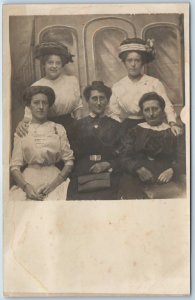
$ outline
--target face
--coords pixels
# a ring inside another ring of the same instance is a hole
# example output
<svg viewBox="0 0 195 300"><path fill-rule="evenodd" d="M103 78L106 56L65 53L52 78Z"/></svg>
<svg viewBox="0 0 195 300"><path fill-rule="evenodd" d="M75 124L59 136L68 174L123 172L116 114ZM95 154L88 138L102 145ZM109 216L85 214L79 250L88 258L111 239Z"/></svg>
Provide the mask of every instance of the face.
<svg viewBox="0 0 195 300"><path fill-rule="evenodd" d="M63 69L62 62L60 56L56 55L50 55L45 63L45 69L46 77L49 79L53 80L57 79L60 75Z"/></svg>
<svg viewBox="0 0 195 300"><path fill-rule="evenodd" d="M33 96L32 95L31 101L30 108L32 115L32 120L34 121L43 122L47 120L47 117L49 108L49 104L47 96L45 94L39 93L41 94L37 94Z"/></svg>
<svg viewBox="0 0 195 300"><path fill-rule="evenodd" d="M135 78L141 75L142 67L143 67L143 63L142 58L140 54L136 52L130 52L127 56L125 62L124 60L124 64L127 70L129 77Z"/></svg>
<svg viewBox="0 0 195 300"><path fill-rule="evenodd" d="M104 114L104 112L108 103L108 99L107 99L105 94L104 92L100 92L96 90L92 90L90 94L90 97L88 101L89 111L95 114L96 115L100 115Z"/></svg>
<svg viewBox="0 0 195 300"><path fill-rule="evenodd" d="M142 112L145 119L148 124L152 126L157 126L161 124L163 120L164 114L164 113L161 107L160 106L159 102L156 100L149 100L143 103L143 108Z"/></svg>

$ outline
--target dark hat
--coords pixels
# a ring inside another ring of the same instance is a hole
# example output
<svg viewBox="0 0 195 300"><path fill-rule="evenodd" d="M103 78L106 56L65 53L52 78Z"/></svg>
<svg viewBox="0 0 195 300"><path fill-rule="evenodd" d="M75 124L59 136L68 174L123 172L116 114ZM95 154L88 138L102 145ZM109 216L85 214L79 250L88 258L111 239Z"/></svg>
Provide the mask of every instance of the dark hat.
<svg viewBox="0 0 195 300"><path fill-rule="evenodd" d="M68 62L73 62L73 59L72 59L74 55L73 55L69 52L67 47L63 44L59 42L55 41L53 42L44 42L39 44L35 46L34 51L34 58L40 59L42 57L46 55L57 55L65 57L65 58L68 64Z"/></svg>
<svg viewBox="0 0 195 300"><path fill-rule="evenodd" d="M120 57L123 61L124 53L132 52L137 52L143 56L144 58L144 63L148 63L155 59L154 39L147 39L147 41L144 40L139 38L127 38L120 44L119 51L119 59Z"/></svg>
<svg viewBox="0 0 195 300"><path fill-rule="evenodd" d="M159 104L163 111L164 111L165 107L165 100L162 98L164 97L162 97L155 92L150 92L145 94L141 97L141 98L139 102L139 106L141 109L142 111L143 107L143 103L151 100L156 100L160 103Z"/></svg>
<svg viewBox="0 0 195 300"><path fill-rule="evenodd" d="M27 88L26 89L24 93L23 98L24 103L26 106L30 106L31 101L32 97L33 96L37 94L44 94L46 95L48 99L49 105L51 107L55 101L55 93L53 89L47 86L31 86Z"/></svg>
<svg viewBox="0 0 195 300"><path fill-rule="evenodd" d="M111 88L105 85L104 84L102 81L93 81L91 85L89 85L84 89L83 94L87 102L89 100L90 94L92 90L97 90L97 91L105 93L106 96L108 100L109 100L112 94L112 92Z"/></svg>

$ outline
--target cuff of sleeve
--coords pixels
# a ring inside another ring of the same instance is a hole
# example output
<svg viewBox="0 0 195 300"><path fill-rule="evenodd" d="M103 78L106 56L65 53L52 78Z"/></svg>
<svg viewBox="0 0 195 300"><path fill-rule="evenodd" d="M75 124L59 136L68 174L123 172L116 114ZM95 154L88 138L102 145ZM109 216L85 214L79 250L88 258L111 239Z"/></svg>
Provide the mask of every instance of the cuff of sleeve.
<svg viewBox="0 0 195 300"><path fill-rule="evenodd" d="M21 171L20 170L20 166L11 166L10 169L11 173L12 172L15 170Z"/></svg>
<svg viewBox="0 0 195 300"><path fill-rule="evenodd" d="M73 166L74 165L74 161L72 160L67 160L69 161L65 161L64 164L66 166Z"/></svg>

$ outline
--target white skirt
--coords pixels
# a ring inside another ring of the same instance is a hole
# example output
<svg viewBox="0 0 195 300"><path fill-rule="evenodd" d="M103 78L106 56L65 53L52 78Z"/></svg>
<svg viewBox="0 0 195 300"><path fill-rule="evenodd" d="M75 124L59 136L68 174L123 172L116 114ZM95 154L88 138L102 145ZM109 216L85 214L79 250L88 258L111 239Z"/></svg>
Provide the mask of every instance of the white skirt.
<svg viewBox="0 0 195 300"><path fill-rule="evenodd" d="M58 168L53 165L49 166L31 165L24 170L23 174L22 174L26 182L30 183L36 189L38 189L41 185L51 183L61 171ZM67 179L66 181L61 184L44 198L44 201L57 200L66 200L67 191L69 182L71 180ZM13 186L10 191L10 195L9 199L11 200L18 201L33 200L27 198L26 194L22 189L17 186Z"/></svg>

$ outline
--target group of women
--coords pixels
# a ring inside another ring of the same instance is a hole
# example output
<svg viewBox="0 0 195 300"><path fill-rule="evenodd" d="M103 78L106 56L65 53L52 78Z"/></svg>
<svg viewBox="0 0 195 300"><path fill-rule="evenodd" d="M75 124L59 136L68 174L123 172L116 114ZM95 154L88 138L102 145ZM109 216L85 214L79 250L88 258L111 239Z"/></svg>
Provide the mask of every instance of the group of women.
<svg viewBox="0 0 195 300"><path fill-rule="evenodd" d="M153 61L155 53L152 41L146 41L136 38L129 38L122 42L119 48L119 56L127 71L127 76L115 83L112 89L100 81L94 81L84 89L83 93L89 109L89 115L83 118L83 107L77 78L64 74L64 64L73 62L73 57L66 46L58 42L41 43L35 47L35 58L40 59L45 71L45 76L28 88L24 93L25 111L24 118L17 127L14 140L14 145L11 162L11 172L16 184L11 190L11 198L19 200L31 199L36 200L78 200L141 199L146 198L145 187L155 185L163 185L175 179L178 174L178 140L182 134L182 128L177 124L175 112L163 86L159 80L143 73L144 64ZM57 164L63 161L63 165Z"/></svg>

